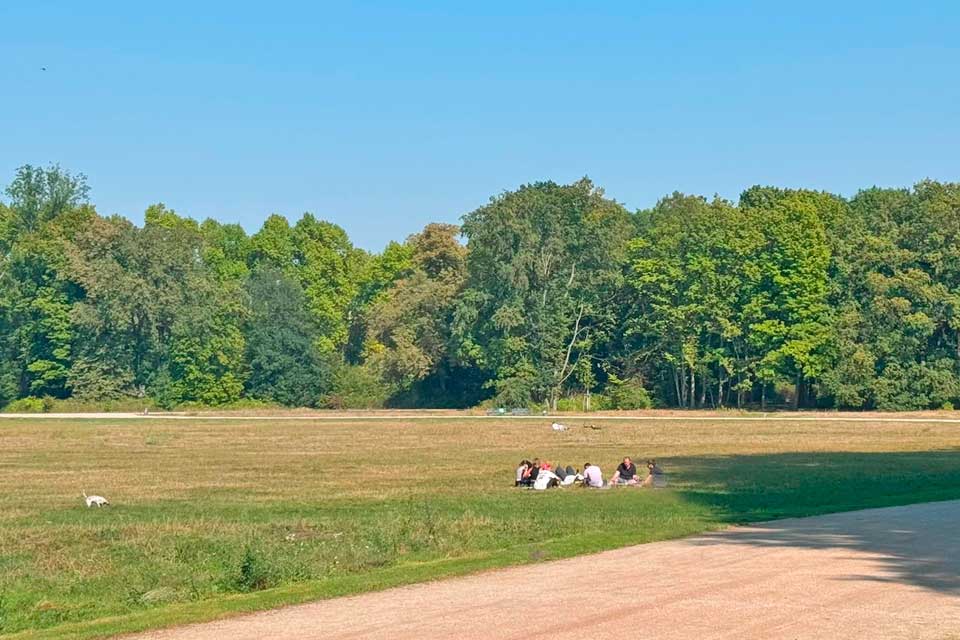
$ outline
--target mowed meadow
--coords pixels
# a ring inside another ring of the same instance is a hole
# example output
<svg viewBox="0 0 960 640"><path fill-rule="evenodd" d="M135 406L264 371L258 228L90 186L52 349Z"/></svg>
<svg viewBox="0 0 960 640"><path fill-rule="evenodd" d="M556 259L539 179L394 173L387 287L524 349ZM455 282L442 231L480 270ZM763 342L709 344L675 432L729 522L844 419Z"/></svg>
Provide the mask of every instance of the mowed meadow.
<svg viewBox="0 0 960 640"><path fill-rule="evenodd" d="M393 420L203 420L2 420L0 428L0 634L20 638L89 638L396 585L512 564L534 562L696 533L735 523L960 497L960 425L945 423L673 420L640 421L572 420L569 432L552 432L548 420L401 418ZM513 489L513 469L523 456L578 466L587 461L599 464L608 477L622 456L656 457L670 476L670 488L659 490L624 488L601 492L571 488L541 492ZM80 491L105 495L112 507L86 509Z"/></svg>

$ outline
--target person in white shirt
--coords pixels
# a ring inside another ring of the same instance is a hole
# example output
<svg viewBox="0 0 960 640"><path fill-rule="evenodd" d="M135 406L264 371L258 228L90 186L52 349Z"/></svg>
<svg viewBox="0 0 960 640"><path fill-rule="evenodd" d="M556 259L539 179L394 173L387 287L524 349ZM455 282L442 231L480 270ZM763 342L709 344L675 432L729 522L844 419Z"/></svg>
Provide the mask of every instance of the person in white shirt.
<svg viewBox="0 0 960 640"><path fill-rule="evenodd" d="M584 464L583 473L583 485L586 487L599 488L603 487L603 480L602 473L599 467L588 462Z"/></svg>
<svg viewBox="0 0 960 640"><path fill-rule="evenodd" d="M549 463L543 463L540 468L539 472L534 482L533 489L542 491L554 486L558 486L560 482L560 479L558 475L552 471Z"/></svg>
<svg viewBox="0 0 960 640"><path fill-rule="evenodd" d="M529 461L523 460L516 469L515 474L515 486L520 486L524 483L524 479L529 469L533 465Z"/></svg>

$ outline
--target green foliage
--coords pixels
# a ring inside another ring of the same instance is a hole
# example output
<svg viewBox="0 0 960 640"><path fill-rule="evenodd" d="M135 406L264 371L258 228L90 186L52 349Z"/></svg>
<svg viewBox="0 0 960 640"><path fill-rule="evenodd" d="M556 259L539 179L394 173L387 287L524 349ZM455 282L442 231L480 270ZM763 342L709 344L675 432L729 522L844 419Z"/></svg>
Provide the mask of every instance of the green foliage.
<svg viewBox="0 0 960 640"><path fill-rule="evenodd" d="M466 249L455 239L460 230L457 226L434 224L408 239L404 276L382 291L368 308L364 353L367 363L376 370L382 379L399 394L416 395L417 401L432 406L457 406L458 402L453 396L473 395L454 382L469 380L469 374L460 368L454 357L455 341L451 331L453 314L464 283Z"/></svg>
<svg viewBox="0 0 960 640"><path fill-rule="evenodd" d="M317 328L306 307L304 294L298 283L271 266L263 266L254 271L246 285L250 313L244 327L246 342L246 360L250 371L246 383L246 391L250 396L268 400L289 406L315 406L328 386L327 363L323 361L316 347Z"/></svg>
<svg viewBox="0 0 960 640"><path fill-rule="evenodd" d="M235 590L241 592L249 592L263 589L268 586L268 576L262 560L252 547L247 546L240 562L239 569L230 586Z"/></svg>
<svg viewBox="0 0 960 640"><path fill-rule="evenodd" d="M75 175L63 170L57 165L52 165L45 169L29 165L23 165L17 169L15 177L6 189L6 194L10 199L10 210L12 214L6 224L8 233L17 234L27 234L39 230L47 223L54 221L60 216L78 207L87 200L89 189L84 174Z"/></svg>
<svg viewBox="0 0 960 640"><path fill-rule="evenodd" d="M761 253L765 244L761 227L754 225L745 212L720 199L709 202L702 198L675 193L640 215L640 231L629 247L630 265L625 296L629 309L624 318L624 360L619 368L628 376L636 375L642 363L649 363L646 373L662 385L661 395L678 406L695 406L707 390L729 390L732 386L752 384L760 357L753 354L754 342L764 331L780 325L763 321L770 306L769 295L764 289ZM716 378L716 384L706 385L707 378ZM723 405L723 392L717 402Z"/></svg>
<svg viewBox="0 0 960 640"><path fill-rule="evenodd" d="M70 315L74 294L63 274L65 248L71 239L96 213L84 204L88 191L84 176L72 176L55 165L45 170L27 165L20 168L6 192L11 202L1 210L4 220L0 228L0 334L0 361L6 361L0 372L4 396L14 391L16 396L37 395L67 396L67 382L74 336Z"/></svg>
<svg viewBox="0 0 960 640"><path fill-rule="evenodd" d="M308 308L314 317L319 329L317 347L322 354L334 353L346 344L349 334L349 310L354 299L360 291L360 279L365 270L368 257L363 251L353 247L343 229L330 223L317 220L312 214L305 214L293 229L295 272L305 292Z"/></svg>
<svg viewBox="0 0 960 640"><path fill-rule="evenodd" d="M4 411L10 413L42 413L47 412L47 407L42 398L30 396L18 399L11 402L4 407Z"/></svg>
<svg viewBox="0 0 960 640"><path fill-rule="evenodd" d="M386 385L376 371L368 366L360 365L341 364L333 371L330 391L321 401L322 406L333 409L372 409L383 408L394 391L390 386Z"/></svg>
<svg viewBox="0 0 960 640"><path fill-rule="evenodd" d="M940 360L931 364L915 363L905 366L895 362L888 364L875 384L876 407L883 411L912 410L934 408L947 404L960 396L960 381L956 374L956 364L948 360Z"/></svg>
<svg viewBox="0 0 960 640"><path fill-rule="evenodd" d="M631 227L628 214L620 205L606 197L586 178L564 187L551 182L535 183L493 198L489 204L464 216L463 233L468 238L467 285L456 315L455 328L462 345L459 357L491 372L490 385L499 404L517 406L546 401L554 407L566 388L573 383L579 361L593 356L606 337L616 314L608 302L620 285L622 262Z"/></svg>
<svg viewBox="0 0 960 640"><path fill-rule="evenodd" d="M84 399L72 397L65 399L47 398L50 407L49 412L60 413L109 412L124 412L141 413L145 408L152 411L160 407L153 399L146 397L133 397L125 396L114 399Z"/></svg>
<svg viewBox="0 0 960 640"><path fill-rule="evenodd" d="M239 399L243 389L243 368L244 341L242 333L222 317L214 316L209 324L203 325L196 321L176 326L170 352L170 369L173 380L173 393L178 403L192 401L211 406L227 404Z"/></svg>
<svg viewBox="0 0 960 640"><path fill-rule="evenodd" d="M159 203L147 207L143 228L117 216L103 218L89 203L86 179L57 167L19 167L0 204L0 406L29 396L74 400L88 406L155 400L159 407L231 405L245 399L288 405L464 407L487 401L499 406L647 407L653 404L684 407L768 406L906 409L929 409L960 402L960 184L922 181L910 189L867 189L848 199L821 192L754 185L736 203L675 193L632 215L586 179L567 185L539 181L499 195L463 217L463 227L436 223L374 255L354 247L342 228L307 213L294 223L274 213L252 237L238 225L194 220Z"/></svg>
<svg viewBox="0 0 960 640"><path fill-rule="evenodd" d="M653 403L649 393L644 387L641 381L637 379L622 380L612 375L607 385L603 403L605 408L623 410L649 409L653 407Z"/></svg>

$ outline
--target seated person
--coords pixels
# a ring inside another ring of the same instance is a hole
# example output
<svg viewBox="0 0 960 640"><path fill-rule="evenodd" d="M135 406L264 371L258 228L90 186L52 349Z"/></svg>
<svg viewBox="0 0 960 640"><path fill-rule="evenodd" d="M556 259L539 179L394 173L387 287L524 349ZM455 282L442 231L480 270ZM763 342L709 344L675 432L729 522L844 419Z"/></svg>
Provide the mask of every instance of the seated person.
<svg viewBox="0 0 960 640"><path fill-rule="evenodd" d="M525 483L525 479L529 477L530 468L532 467L532 463L527 460L522 460L516 470L515 482L515 486L523 486Z"/></svg>
<svg viewBox="0 0 960 640"><path fill-rule="evenodd" d="M599 467L588 462L589 463L584 463L583 480L583 486L593 488L603 488L603 480L602 473Z"/></svg>
<svg viewBox="0 0 960 640"><path fill-rule="evenodd" d="M646 465L648 469L648 475L643 481L642 486L658 488L666 486L666 477L661 468L657 465L655 460L651 459L646 461Z"/></svg>
<svg viewBox="0 0 960 640"><path fill-rule="evenodd" d="M523 473L523 476L521 480L521 486L528 487L532 487L539 472L539 460L535 458L532 462L528 461L527 467Z"/></svg>
<svg viewBox="0 0 960 640"><path fill-rule="evenodd" d="M622 462L618 467L611 480L611 485L637 485L639 482L635 465L629 457L624 457Z"/></svg>

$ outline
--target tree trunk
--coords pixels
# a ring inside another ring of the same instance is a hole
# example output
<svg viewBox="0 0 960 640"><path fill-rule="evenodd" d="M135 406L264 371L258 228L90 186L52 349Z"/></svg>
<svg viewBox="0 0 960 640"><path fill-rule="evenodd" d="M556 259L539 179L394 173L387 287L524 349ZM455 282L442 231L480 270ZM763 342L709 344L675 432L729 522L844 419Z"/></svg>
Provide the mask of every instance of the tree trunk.
<svg viewBox="0 0 960 640"><path fill-rule="evenodd" d="M687 396L688 382L686 374L686 369L684 361L681 358L679 371L680 385L679 408L685 408L687 404Z"/></svg>
<svg viewBox="0 0 960 640"><path fill-rule="evenodd" d="M673 376L674 380L676 397L678 406L682 406L681 394L680 385L680 379L679 370L674 366L673 372Z"/></svg>
<svg viewBox="0 0 960 640"><path fill-rule="evenodd" d="M793 409L796 410L800 407L800 396L802 389L802 374L799 370L796 375L795 390L795 396L793 400Z"/></svg>
<svg viewBox="0 0 960 640"><path fill-rule="evenodd" d="M564 383L575 370L576 363L571 364L571 358L573 349L582 330L580 325L585 309L585 305L581 304L579 310L574 326L572 335L565 352L563 363L559 370L555 372L555 387L552 393L553 397L552 402L553 406L553 410L556 410L556 404ZM573 273L571 273L571 281L573 277Z"/></svg>
<svg viewBox="0 0 960 640"><path fill-rule="evenodd" d="M695 404L696 386L695 370L691 366L690 373L690 380L689 403L689 408L694 408Z"/></svg>
<svg viewBox="0 0 960 640"><path fill-rule="evenodd" d="M766 383L764 382L761 387L761 408L764 412L766 409Z"/></svg>

